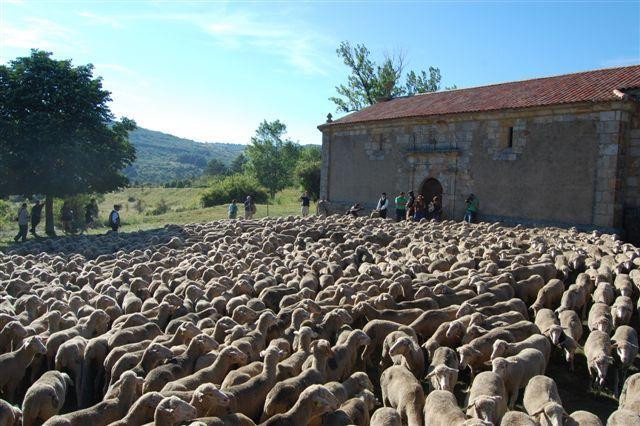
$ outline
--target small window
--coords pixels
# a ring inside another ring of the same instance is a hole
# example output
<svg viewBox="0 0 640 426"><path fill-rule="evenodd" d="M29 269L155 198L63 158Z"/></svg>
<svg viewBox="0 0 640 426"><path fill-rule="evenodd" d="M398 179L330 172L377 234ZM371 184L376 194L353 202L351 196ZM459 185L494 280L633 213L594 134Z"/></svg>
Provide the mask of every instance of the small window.
<svg viewBox="0 0 640 426"><path fill-rule="evenodd" d="M508 140L508 148L512 148L513 146L513 127L509 127Z"/></svg>

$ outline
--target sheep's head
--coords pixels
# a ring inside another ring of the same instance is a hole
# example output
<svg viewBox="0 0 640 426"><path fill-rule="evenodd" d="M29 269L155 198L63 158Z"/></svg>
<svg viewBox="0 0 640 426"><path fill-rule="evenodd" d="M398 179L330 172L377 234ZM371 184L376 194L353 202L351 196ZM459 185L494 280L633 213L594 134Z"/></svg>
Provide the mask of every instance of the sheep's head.
<svg viewBox="0 0 640 426"><path fill-rule="evenodd" d="M601 316L595 320L595 325L596 329L605 333L610 336L612 329L613 325L612 324L611 318L607 316Z"/></svg>
<svg viewBox="0 0 640 426"><path fill-rule="evenodd" d="M445 334L448 339L452 339L463 335L465 330L464 324L461 321L457 320L453 320L455 321L451 321L447 329Z"/></svg>
<svg viewBox="0 0 640 426"><path fill-rule="evenodd" d="M459 358L459 369L463 369L469 365L472 361L472 360L481 356L480 352L474 348L468 345L462 345L455 350L458 352Z"/></svg>
<svg viewBox="0 0 640 426"><path fill-rule="evenodd" d="M365 389L357 394L356 397L361 399L365 403L368 410L368 411L372 411L375 406L376 406L377 400L375 396L372 391Z"/></svg>
<svg viewBox="0 0 640 426"><path fill-rule="evenodd" d="M155 422L158 423L159 418L165 416L170 418L173 420L173 424L179 424L186 421L194 419L197 417L197 412L195 407L175 396L164 398L157 407L154 416Z"/></svg>
<svg viewBox="0 0 640 426"><path fill-rule="evenodd" d="M10 333L13 337L22 339L26 337L28 333L27 329L18 321L9 321L2 330L5 333Z"/></svg>
<svg viewBox="0 0 640 426"><path fill-rule="evenodd" d="M501 357L497 357L491 361L492 370L496 375L500 376L504 381L508 376L508 371L507 373L509 362L506 358Z"/></svg>
<svg viewBox="0 0 640 426"><path fill-rule="evenodd" d="M434 354L436 350L440 347L440 345L437 340L429 339L421 346L428 354L429 359L433 359ZM399 353L405 354L409 348L409 346L405 347L399 347L395 350ZM397 343L392 348L392 349L396 347ZM389 350L391 356L391 349L390 351Z"/></svg>
<svg viewBox="0 0 640 426"><path fill-rule="evenodd" d="M201 404L205 404L208 406L212 405L226 407L230 404L230 400L229 396L217 388L214 384L210 383L205 383L198 386L195 391L193 396L194 400Z"/></svg>
<svg viewBox="0 0 640 426"><path fill-rule="evenodd" d="M32 352L36 354L44 354L47 352L46 348L43 343L42 339L38 336L33 336L28 338L24 341L23 346L30 350Z"/></svg>
<svg viewBox="0 0 640 426"><path fill-rule="evenodd" d="M458 374L458 370L452 368L445 365L437 365L431 372L427 374L426 379L432 379L432 382L437 390L446 390L452 392L457 381Z"/></svg>
<svg viewBox="0 0 640 426"><path fill-rule="evenodd" d="M351 332L347 340L356 347L364 346L370 343L371 341L370 337L363 331L359 329L356 329Z"/></svg>
<svg viewBox="0 0 640 426"><path fill-rule="evenodd" d="M490 357L491 361L495 358L500 357L504 354L508 347L508 342L505 341L501 339L497 339L494 343L492 353Z"/></svg>
<svg viewBox="0 0 640 426"><path fill-rule="evenodd" d="M475 411L477 416L484 421L493 424L497 423L498 404L504 399L500 396L494 395L489 396L487 395L482 395L475 398L474 400L469 402L467 408L475 407Z"/></svg>
<svg viewBox="0 0 640 426"><path fill-rule="evenodd" d="M158 343L153 343L148 346L145 352L153 356L155 360L169 359L173 357L173 353L170 349L163 345Z"/></svg>
<svg viewBox="0 0 640 426"><path fill-rule="evenodd" d="M185 339L189 340L193 338L198 335L201 331L196 325L188 321L184 321L186 322L181 323L178 328L177 333Z"/></svg>
<svg viewBox="0 0 640 426"><path fill-rule="evenodd" d="M638 347L632 343L626 342L615 344L611 346L615 349L621 361L622 365L630 365L633 361L638 352Z"/></svg>
<svg viewBox="0 0 640 426"><path fill-rule="evenodd" d="M363 372L355 372L347 379L357 384L357 389L364 390L366 389L370 391L374 391L373 385L367 374Z"/></svg>
<svg viewBox="0 0 640 426"><path fill-rule="evenodd" d="M614 360L611 356L604 355L600 355L593 360L593 366L596 370L598 377L599 385L604 386L608 368L610 364L613 364Z"/></svg>
<svg viewBox="0 0 640 426"><path fill-rule="evenodd" d="M226 357L230 362L234 364L245 365L248 359L247 355L235 346L226 346L219 354L220 357Z"/></svg>
<svg viewBox="0 0 640 426"><path fill-rule="evenodd" d="M559 325L555 324L550 327L549 328L545 334L547 334L549 338L554 345L558 345L564 333L563 328Z"/></svg>
<svg viewBox="0 0 640 426"><path fill-rule="evenodd" d="M460 306L457 312L456 313L456 318L459 318L463 316L471 314L475 311L475 307L467 301L464 301Z"/></svg>
<svg viewBox="0 0 640 426"><path fill-rule="evenodd" d="M250 308L245 305L239 305L234 309L232 313L232 317L237 323L242 324L247 324L254 323L258 319L259 315L257 312Z"/></svg>
<svg viewBox="0 0 640 426"><path fill-rule="evenodd" d="M312 408L311 417L314 417L337 410L339 407L339 402L335 396L325 387L321 385L312 385L303 391L298 398L304 403L310 403Z"/></svg>
<svg viewBox="0 0 640 426"><path fill-rule="evenodd" d="M284 353L276 346L271 346L266 349L260 353L260 356L264 358L264 363L270 365L275 365L280 359Z"/></svg>
<svg viewBox="0 0 640 426"><path fill-rule="evenodd" d="M334 353L329 342L323 338L319 340L314 340L311 344L312 353L316 355L325 356L329 356L334 355Z"/></svg>

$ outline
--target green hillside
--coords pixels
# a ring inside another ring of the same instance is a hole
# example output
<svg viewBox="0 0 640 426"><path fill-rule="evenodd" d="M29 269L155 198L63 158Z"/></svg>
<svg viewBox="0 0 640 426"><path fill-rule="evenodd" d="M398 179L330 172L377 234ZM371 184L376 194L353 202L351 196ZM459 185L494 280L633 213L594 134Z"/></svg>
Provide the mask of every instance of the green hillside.
<svg viewBox="0 0 640 426"><path fill-rule="evenodd" d="M167 134L142 128L138 128L129 135L130 140L136 148L137 158L134 164L125 171L131 182L142 183L159 183L199 176L210 159L216 158L228 164L244 151L244 145L220 143L201 143Z"/></svg>

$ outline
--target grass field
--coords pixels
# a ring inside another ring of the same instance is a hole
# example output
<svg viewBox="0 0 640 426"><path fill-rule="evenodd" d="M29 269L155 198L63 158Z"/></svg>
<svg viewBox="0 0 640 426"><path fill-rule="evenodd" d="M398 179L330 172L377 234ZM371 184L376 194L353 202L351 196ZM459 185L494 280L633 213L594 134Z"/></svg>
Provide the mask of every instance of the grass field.
<svg viewBox="0 0 640 426"><path fill-rule="evenodd" d="M107 217L114 204L121 204L122 232L127 232L160 228L167 224L180 224L211 221L227 217L227 205L223 205L206 208L201 207L200 196L205 188L164 188L149 187L145 188L128 188L121 191L105 194L103 199L99 204L99 215L98 226L89 230L90 234L106 233ZM300 214L299 200L300 190L291 188L281 191L268 206L268 216L283 216ZM17 222L9 222L0 231L0 250L13 244L13 238L18 231ZM258 204L256 218L267 217L267 204ZM17 212L20 202L14 202L12 206L12 212ZM44 234L44 221L38 228L40 234ZM61 235L60 224L56 223L56 232ZM239 203L239 215L243 214L243 206ZM315 205L311 205L310 211L315 212Z"/></svg>

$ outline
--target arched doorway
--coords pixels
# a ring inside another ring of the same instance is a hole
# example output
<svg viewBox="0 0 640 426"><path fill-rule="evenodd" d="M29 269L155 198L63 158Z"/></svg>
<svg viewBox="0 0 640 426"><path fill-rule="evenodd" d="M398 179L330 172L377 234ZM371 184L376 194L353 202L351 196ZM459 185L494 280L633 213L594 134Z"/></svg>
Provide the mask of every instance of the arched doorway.
<svg viewBox="0 0 640 426"><path fill-rule="evenodd" d="M438 196L442 203L442 196L443 190L442 186L438 180L434 178L429 178L424 181L421 188L421 193L425 199L425 202L428 203L432 200L434 196Z"/></svg>

